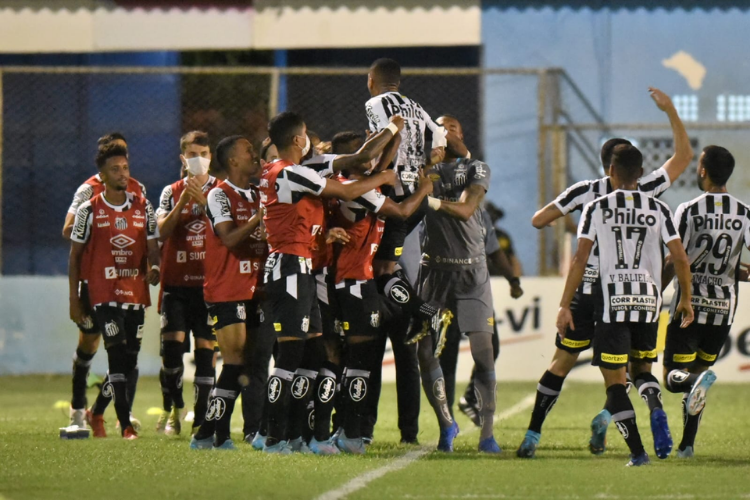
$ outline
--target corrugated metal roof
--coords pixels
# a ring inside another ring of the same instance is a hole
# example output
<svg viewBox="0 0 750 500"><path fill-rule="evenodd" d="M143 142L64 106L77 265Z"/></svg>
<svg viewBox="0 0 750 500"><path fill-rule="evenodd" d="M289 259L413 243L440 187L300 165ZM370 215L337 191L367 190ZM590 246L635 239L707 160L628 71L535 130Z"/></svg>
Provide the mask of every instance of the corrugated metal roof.
<svg viewBox="0 0 750 500"><path fill-rule="evenodd" d="M750 9L750 1L715 0L711 1L702 0L623 0L615 1L593 0L528 0L524 1L516 0L482 0L482 7L486 9L537 9L548 8L559 9L568 8L572 9L611 10L635 10L639 9L654 10L683 10L687 11L694 10L728 10L733 9L746 10Z"/></svg>

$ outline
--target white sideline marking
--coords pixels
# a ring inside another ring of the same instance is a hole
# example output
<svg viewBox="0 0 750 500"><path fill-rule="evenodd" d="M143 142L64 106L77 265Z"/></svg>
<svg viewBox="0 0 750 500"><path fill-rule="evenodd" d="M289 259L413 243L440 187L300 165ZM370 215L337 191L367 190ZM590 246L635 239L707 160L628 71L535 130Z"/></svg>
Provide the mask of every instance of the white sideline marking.
<svg viewBox="0 0 750 500"><path fill-rule="evenodd" d="M350 494L365 487L371 482L389 473L403 469L423 456L432 451L432 448L424 448L409 452L388 464L360 475L347 482L340 487L322 494L315 500L339 500L345 498ZM533 405L535 400L535 393L526 397L511 407L497 415L495 419L495 424L507 419L525 410ZM478 430L477 426L461 434L469 434Z"/></svg>

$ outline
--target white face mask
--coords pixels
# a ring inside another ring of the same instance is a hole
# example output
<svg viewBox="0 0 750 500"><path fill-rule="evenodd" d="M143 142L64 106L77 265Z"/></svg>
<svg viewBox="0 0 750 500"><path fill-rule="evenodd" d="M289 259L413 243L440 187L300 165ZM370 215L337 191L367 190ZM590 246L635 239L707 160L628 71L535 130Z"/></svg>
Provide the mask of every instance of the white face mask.
<svg viewBox="0 0 750 500"><path fill-rule="evenodd" d="M308 135L305 135L306 141L305 145L301 153L303 158L309 152L311 147L311 143Z"/></svg>
<svg viewBox="0 0 750 500"><path fill-rule="evenodd" d="M195 157L186 159L187 171L190 175L195 176L200 176L205 174L208 172L210 164L210 159L203 157L199 156Z"/></svg>

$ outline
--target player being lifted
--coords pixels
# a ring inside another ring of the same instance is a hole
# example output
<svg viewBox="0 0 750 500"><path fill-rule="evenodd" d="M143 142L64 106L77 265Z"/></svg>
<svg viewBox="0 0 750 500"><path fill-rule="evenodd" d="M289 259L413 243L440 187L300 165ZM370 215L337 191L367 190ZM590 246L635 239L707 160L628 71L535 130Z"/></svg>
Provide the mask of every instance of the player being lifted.
<svg viewBox="0 0 750 500"><path fill-rule="evenodd" d="M704 194L679 206L675 214L679 233L691 264L692 280L690 292L696 320L684 330L680 329L679 317L674 311L683 293L682 285L677 282L673 303L672 320L668 327L664 355L664 383L670 392L683 393L682 407L684 427L682 439L677 451L678 457L688 458L693 456L695 439L702 416L707 392L717 377L710 368L716 361L730 331L739 299L738 288L740 258L743 247L750 246L750 207L728 193L726 185L733 171L735 162L730 152L721 146L707 146L700 156L697 169L698 183ZM670 254L666 262L674 260ZM671 275L671 265L666 268Z"/></svg>
<svg viewBox="0 0 750 500"><path fill-rule="evenodd" d="M85 429L86 423L86 413L87 401L86 396L87 380L92 360L98 349L101 336L100 330L94 319L88 296L88 286L86 282L85 269L82 269L79 295L86 312L83 323L79 325L79 341L73 360L72 395L70 417L71 428ZM104 191L104 183L99 172L89 178L77 189L64 221L63 236L68 240L72 232L76 214L80 205ZM102 416L112 397L102 393L101 389L92 409L97 421L93 436L98 437L104 431ZM127 148L126 138L120 133L114 132L101 137L96 141L99 149L111 143ZM131 176L128 181L127 191L137 196L146 196L146 188ZM138 377L137 365L128 377L128 392L131 403L134 399ZM137 430L140 426L140 422L131 416L131 421ZM109 378L105 376L102 387L107 384Z"/></svg>
<svg viewBox="0 0 750 500"><path fill-rule="evenodd" d="M401 69L396 61L389 59L378 59L370 67L367 84L371 97L365 105L371 131L376 132L386 127L391 116L400 114L404 119L404 127L401 133L401 143L392 164L398 178L388 196L398 203L417 190L419 168L442 160L446 143L444 130L436 124L418 103L399 93ZM450 311L424 302L412 288L402 271L396 269L396 263L402 254L404 241L424 217L427 206L425 201L420 209L405 221L393 219L386 222L383 238L373 265L379 288L389 298L417 321L407 334L406 342L413 343L432 331L438 341L443 336L450 321ZM437 347L436 356L440 353Z"/></svg>
<svg viewBox="0 0 750 500"><path fill-rule="evenodd" d="M246 342L259 334L260 317L256 291L260 284L259 278L268 248L259 231L263 213L259 203L260 197L250 178L256 178L260 172L260 163L250 142L242 136L231 136L221 140L216 148L216 158L219 170L227 173L227 177L209 192L206 214L212 228L206 235L206 258L204 262L205 276L203 293L218 341L224 364L211 394L204 422L193 437L190 445L192 449L235 449L230 433L231 416L241 389L240 377L245 374Z"/></svg>
<svg viewBox="0 0 750 500"><path fill-rule="evenodd" d="M476 368L474 381L481 425L478 450L495 454L501 451L493 436L496 382L492 340L494 317L490 280L485 251L484 229L480 205L489 187L491 174L489 166L478 160L463 158L448 145L445 160L431 168L430 175L435 181L435 197L429 199L430 210L425 217L425 234L423 249L420 295L423 300L447 305L455 315L456 333L468 335ZM420 366L424 389L433 404L446 401L446 388L442 370L437 363L430 367ZM450 451L457 428L456 422L450 422L449 415L438 412L441 429L440 449ZM463 142L463 132L460 122L453 116L445 115L437 119L457 141ZM506 277L511 284L511 294L521 295L519 278L513 276L510 264L503 254ZM430 358L420 354L420 363ZM423 350L423 341L418 348Z"/></svg>
<svg viewBox="0 0 750 500"><path fill-rule="evenodd" d="M130 403L127 387L128 377L135 368L142 338L145 308L151 305L148 284L158 285L160 255L157 241L158 230L152 206L146 199L127 192L130 177L127 150L119 144L109 144L98 150L96 161L105 190L79 206L71 238L71 249L69 261L70 317L76 324L82 324L86 317L87 312L78 292L83 262L85 258L86 278L95 321L102 330L109 363L108 381L101 391L111 394L123 436L128 439L137 439L137 434L130 422ZM103 421L100 429L93 429L104 437Z"/></svg>
<svg viewBox="0 0 750 500"><path fill-rule="evenodd" d="M600 319L595 312L601 300L598 247L595 245L588 262L582 284L576 292L571 304L576 330L555 338L556 349L549 367L538 382L536 398L527 432L517 452L518 457L533 458L541 437L541 430L545 419L556 402L566 377L575 366L580 354L590 348L594 333L595 323ZM666 113L669 119L673 134L675 153L664 165L638 181L638 190L648 196L659 196L684 172L693 157L688 135L669 97L658 89L649 88L650 95L659 109ZM580 210L588 203L613 191L610 176L591 181L582 181L571 186L556 199L537 212L531 220L534 227L541 229L570 212ZM649 392L649 405L658 403L658 379L643 367L638 371L644 374L635 380L640 392ZM605 411L600 414L592 425L596 432L592 437L591 451L598 454L604 452L604 440L609 419ZM613 149L622 144L630 144L628 140L616 138L608 140L601 148L602 167L610 174Z"/></svg>
<svg viewBox="0 0 750 500"><path fill-rule="evenodd" d="M587 204L583 212L578 231L578 247L567 278L557 320L557 330L562 339L577 328L571 308L575 293L585 274L588 259L596 240L600 250L599 268L603 301L599 305L602 315L595 328L593 365L599 366L605 382L607 397L605 406L631 451L629 466L638 466L650 463L637 428L634 409L626 391L626 371L630 357L650 364L657 360L656 344L659 314L661 309L662 243L669 248L680 285L689 290L681 295L674 314L682 316L681 327L685 329L693 320L690 289L691 276L686 253L682 246L668 206L638 190L638 180L642 174L642 155L633 145L618 145L613 149L610 177L613 192ZM664 435L654 431L654 444L658 458L665 458L671 450L671 437L667 446ZM665 422L667 416L660 410Z"/></svg>
<svg viewBox="0 0 750 500"><path fill-rule="evenodd" d="M261 199L267 211L264 218L270 252L266 263L264 280L266 299L263 305L264 322L272 326L278 340L278 355L274 370L268 381L268 436L263 450L269 453L290 453L291 449L286 440L292 381L295 372L307 357L306 364L319 366L324 355L321 342L309 343L310 348L305 354L305 341L312 336L319 336L320 314L317 300L316 283L312 273L312 248L316 234L323 224L324 212L320 197L351 200L381 185L395 182L393 172L380 172L365 180L347 185L322 178L316 171L298 164L311 148L305 124L300 116L291 112L284 112L273 118L269 125L269 135L279 154L279 160L263 166L260 182Z"/></svg>
<svg viewBox="0 0 750 500"><path fill-rule="evenodd" d="M184 370L183 357L186 335L191 332L195 338L195 392L193 428L199 427L203 422L215 374L215 361L214 350L216 338L208 321L208 314L203 295L206 225L204 217L208 193L218 182L208 172L211 156L208 134L192 130L180 139L181 160L186 176L163 189L156 214L162 246L162 271L160 304L162 353L163 364L160 375L163 398L163 410L157 424L157 431L172 435L180 435L184 406L182 377Z"/></svg>

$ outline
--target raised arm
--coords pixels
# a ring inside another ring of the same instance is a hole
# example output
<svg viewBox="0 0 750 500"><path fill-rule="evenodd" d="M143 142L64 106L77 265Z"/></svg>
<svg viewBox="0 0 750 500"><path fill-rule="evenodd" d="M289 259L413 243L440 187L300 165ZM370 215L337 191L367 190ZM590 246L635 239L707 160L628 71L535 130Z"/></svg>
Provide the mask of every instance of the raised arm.
<svg viewBox="0 0 750 500"><path fill-rule="evenodd" d="M485 195L485 191L484 187L478 184L470 184L463 192L458 202L445 201L434 198L430 198L431 207L436 207L437 210L462 221L468 221L478 208Z"/></svg>
<svg viewBox="0 0 750 500"><path fill-rule="evenodd" d="M332 165L334 171L349 170L355 170L363 172L370 168L361 168L363 164L368 164L378 157L395 136L398 136L404 125L404 119L399 115L391 115L389 126L370 137L356 153L344 155L337 155ZM390 124L395 125L396 131L390 125Z"/></svg>
<svg viewBox="0 0 750 500"><path fill-rule="evenodd" d="M351 201L367 192L383 185L393 185L396 179L394 171L388 170L370 176L360 181L346 184L340 182L328 180L325 185L320 194L323 198L337 198L346 201Z"/></svg>
<svg viewBox="0 0 750 500"><path fill-rule="evenodd" d="M649 87L650 96L654 101L659 109L666 113L669 119L672 130L675 150L674 154L663 166L670 178L670 183L675 182L679 176L683 173L694 157L694 153L690 144L690 139L671 99L667 95L657 88Z"/></svg>
<svg viewBox="0 0 750 500"><path fill-rule="evenodd" d="M419 185L417 191L401 202L397 203L387 197L377 214L390 218L405 219L411 216L418 209L425 197L432 193L433 188L433 184L420 170Z"/></svg>

